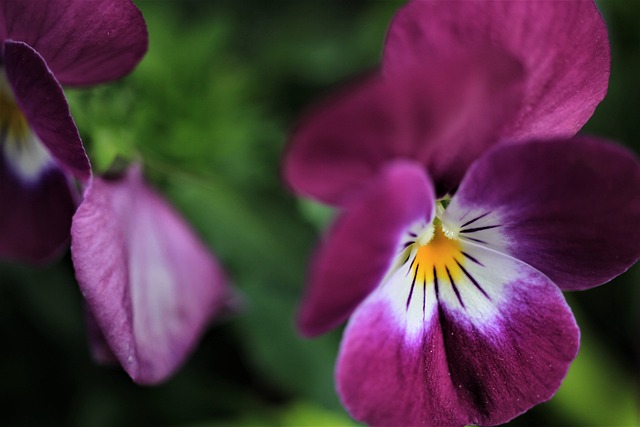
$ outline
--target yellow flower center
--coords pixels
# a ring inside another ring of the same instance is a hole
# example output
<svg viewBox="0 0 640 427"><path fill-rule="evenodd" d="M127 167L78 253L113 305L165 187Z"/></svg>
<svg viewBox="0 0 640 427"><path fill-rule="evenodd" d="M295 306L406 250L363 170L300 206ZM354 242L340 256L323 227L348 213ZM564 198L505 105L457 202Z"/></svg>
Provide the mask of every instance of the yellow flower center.
<svg viewBox="0 0 640 427"><path fill-rule="evenodd" d="M432 284L436 278L446 278L450 280L457 281L463 274L460 266L463 261L463 257L460 244L458 238L451 238L447 236L439 219L434 220L433 236L429 242L420 246L419 242L414 243L419 245L411 269L411 273L415 276L417 280Z"/></svg>
<svg viewBox="0 0 640 427"><path fill-rule="evenodd" d="M489 284L483 282L487 273L480 247L486 243L482 239L488 238L480 234L481 239L475 238L473 233L494 229L501 226L497 219L491 217L491 212L485 212L460 225L452 213L447 213L448 200L442 199L436 202L435 217L429 222L417 221L406 229L400 242L398 254L383 280L383 284L392 284L402 298L407 297L404 301L407 312L426 314L427 306L435 301L444 303L449 307L457 307L464 310L473 307L481 317L483 308L492 298L486 289ZM485 236L491 237L491 232Z"/></svg>

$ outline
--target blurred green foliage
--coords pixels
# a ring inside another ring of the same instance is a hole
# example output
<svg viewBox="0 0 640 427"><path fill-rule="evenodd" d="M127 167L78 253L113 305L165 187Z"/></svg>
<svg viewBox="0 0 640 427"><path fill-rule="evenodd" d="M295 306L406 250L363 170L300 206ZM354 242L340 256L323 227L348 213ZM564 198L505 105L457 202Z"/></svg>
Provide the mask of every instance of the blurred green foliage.
<svg viewBox="0 0 640 427"><path fill-rule="evenodd" d="M300 338L294 328L296 306L302 292L308 258L321 231L333 213L325 207L293 198L280 181L279 163L288 133L306 107L343 81L377 65L387 24L402 1L279 0L275 1L225 0L138 0L150 32L150 53L127 79L97 88L67 91L71 108L88 150L96 174L107 171L122 160L143 162L148 180L177 206L223 263L244 298L243 312L215 323L185 367L168 383L152 388L135 386L122 371L93 365L84 340L82 304L68 256L55 265L37 270L15 265L0 264L0 336L3 346L0 370L4 425L71 425L316 426L355 425L340 406L334 390L333 369L341 331L311 341ZM582 350L556 398L513 421L511 425L639 425L638 352L640 325L640 269L636 267L607 286L569 297L582 330ZM587 127L587 131L622 141L640 151L640 83L640 2L613 0L599 2L609 26L613 49L613 68L609 95Z"/></svg>

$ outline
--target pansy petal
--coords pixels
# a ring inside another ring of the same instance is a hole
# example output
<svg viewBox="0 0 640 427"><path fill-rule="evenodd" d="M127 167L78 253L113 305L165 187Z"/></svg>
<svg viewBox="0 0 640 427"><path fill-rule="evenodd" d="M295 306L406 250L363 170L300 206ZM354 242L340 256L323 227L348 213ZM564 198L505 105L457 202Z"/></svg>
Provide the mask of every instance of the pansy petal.
<svg viewBox="0 0 640 427"><path fill-rule="evenodd" d="M76 126L70 114L68 105L62 89L60 85L51 73L41 56L29 46L22 42L6 41L4 45L6 74L19 108L26 118L30 127L60 166L67 172L82 180L87 180L91 173L91 168Z"/></svg>
<svg viewBox="0 0 640 427"><path fill-rule="evenodd" d="M14 170L15 165L9 163L0 145L0 199L2 204L0 208L0 258L31 263L41 263L49 261L61 253L69 242L71 219L76 207L76 196L66 175L56 167L49 167L33 180L26 180Z"/></svg>
<svg viewBox="0 0 640 427"><path fill-rule="evenodd" d="M300 330L306 335L311 336L326 332L346 320L355 308L379 283L391 266L390 262L398 251L403 230L415 221L430 222L434 212L434 199L432 187L424 171L419 165L408 162L398 162L390 164L371 181L357 198L353 199L333 226L326 240L315 257L310 276L310 284L302 304L299 319Z"/></svg>
<svg viewBox="0 0 640 427"><path fill-rule="evenodd" d="M455 189L469 164L489 146L497 141L504 124L510 124L521 100L522 68L511 57L496 51L483 51L476 55L449 61L441 61L427 68L409 68L396 78L386 79L374 75L330 99L306 116L294 133L284 161L284 173L287 183L298 193L336 206L345 203L350 193L375 176L385 163L396 158L410 158L427 167L436 185L436 194L442 195Z"/></svg>
<svg viewBox="0 0 640 427"><path fill-rule="evenodd" d="M590 137L577 137L571 140L558 140L524 143L497 147L475 163L468 173L446 211L446 221L459 231L461 237L506 253L529 264L549 276L557 285L566 290L584 289L602 284L625 271L640 257L640 228L634 225L640 224L640 162L632 153L613 143Z"/></svg>
<svg viewBox="0 0 640 427"><path fill-rule="evenodd" d="M215 259L182 219L166 202L144 184L139 170L135 167L124 178L113 181L94 179L86 192L84 200L73 219L72 230L72 256L79 285L89 308L112 351L128 374L138 383L157 383L164 380L178 368L193 349L208 323L225 305L230 295L224 275Z"/></svg>
<svg viewBox="0 0 640 427"><path fill-rule="evenodd" d="M558 288L545 276L523 263L488 249L463 242L462 250L478 262L459 260L465 272L435 275L436 280L414 280L409 273L411 267L401 268L360 306L351 318L342 341L336 373L338 391L344 404L353 417L370 425L461 426L469 424L492 425L506 422L535 405L549 399L558 388L578 350L579 333L571 312Z"/></svg>
<svg viewBox="0 0 640 427"><path fill-rule="evenodd" d="M425 323L423 335L414 341L405 339L403 328L386 302L371 300L360 306L351 319L342 341L336 372L337 390L348 412L357 420L373 426L413 426L466 425L465 413L459 413L458 399L450 376L443 338L436 310Z"/></svg>
<svg viewBox="0 0 640 427"><path fill-rule="evenodd" d="M104 82L124 76L132 70L147 50L148 40L146 26L140 12L130 0L103 0L97 1L75 0L33 0L27 1L11 0L4 1L0 7L0 35L4 38L25 42L41 54L56 77L62 84L77 85L86 85Z"/></svg>
<svg viewBox="0 0 640 427"><path fill-rule="evenodd" d="M467 54L490 45L505 49L526 66L527 78L522 108L505 137L520 140L552 136L573 136L591 116L595 108L606 94L610 70L610 48L605 24L592 0L555 1L439 1L415 0L406 5L397 13L389 29L383 56L383 65L386 72L391 75L416 62L436 65L439 58Z"/></svg>

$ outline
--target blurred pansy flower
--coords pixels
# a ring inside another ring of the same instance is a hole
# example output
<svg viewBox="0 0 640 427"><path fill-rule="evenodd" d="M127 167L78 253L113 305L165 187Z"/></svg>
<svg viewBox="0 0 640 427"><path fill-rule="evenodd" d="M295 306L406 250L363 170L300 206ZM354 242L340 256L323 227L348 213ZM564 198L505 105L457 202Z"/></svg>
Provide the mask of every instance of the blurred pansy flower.
<svg viewBox="0 0 640 427"><path fill-rule="evenodd" d="M73 219L72 230L72 257L78 282L87 305L92 350L99 361L109 361L113 356L136 383L153 384L163 381L175 372L194 348L212 318L227 308L233 301L231 289L218 262L181 217L167 202L145 184L139 166L134 166L124 175L115 179L93 178Z"/></svg>
<svg viewBox="0 0 640 427"><path fill-rule="evenodd" d="M147 49L146 26L140 13L130 0L85 1L81 0L1 0L0 5L0 140L0 198L4 201L0 213L0 258L34 262L45 261L56 255L68 243L71 220L78 198L72 182L74 178L86 183L92 172L75 124L71 116L61 85L89 85L108 81L126 75L139 61Z"/></svg>
<svg viewBox="0 0 640 427"><path fill-rule="evenodd" d="M313 260L308 287L300 312L299 327L308 336L320 334L349 319L340 348L336 371L338 394L354 418L375 425L490 425L503 423L553 396L579 348L579 330L560 290L580 290L600 285L627 270L640 256L640 229L628 225L640 222L640 163L631 153L613 143L590 137L572 137L588 118L606 90L609 56L604 25L592 2L413 2L399 12L389 33L382 76L375 75L347 89L311 112L297 129L284 161L284 176L296 192L343 208ZM421 62L418 54L402 65L392 64L396 50L426 39L443 47Z"/></svg>

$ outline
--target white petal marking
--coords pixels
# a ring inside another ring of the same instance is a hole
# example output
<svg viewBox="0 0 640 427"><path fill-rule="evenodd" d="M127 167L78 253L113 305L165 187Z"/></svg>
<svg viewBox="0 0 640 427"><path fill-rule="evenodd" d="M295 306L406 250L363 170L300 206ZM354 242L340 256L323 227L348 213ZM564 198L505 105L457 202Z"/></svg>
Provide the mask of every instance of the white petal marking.
<svg viewBox="0 0 640 427"><path fill-rule="evenodd" d="M495 211L490 211L477 207L463 207L454 197L449 205L443 215L443 221L449 229L457 231L457 237L462 240L469 242L475 243L502 253L508 253L507 249L509 240L501 231L501 227L504 223L499 213Z"/></svg>

